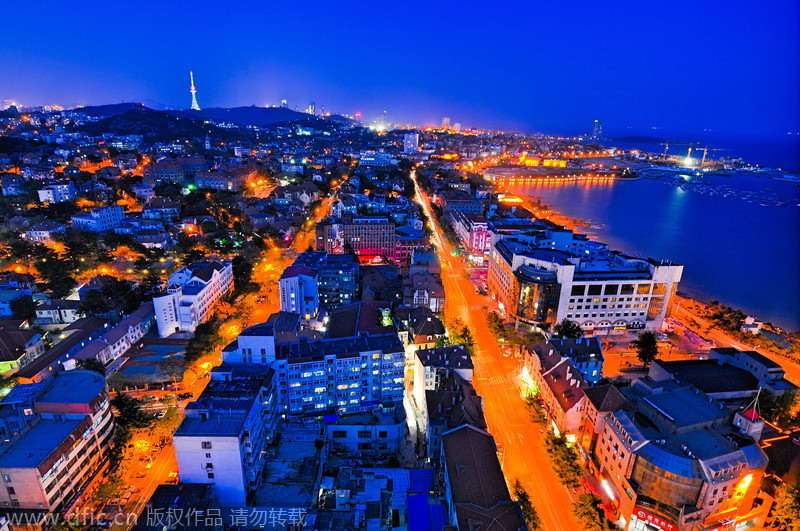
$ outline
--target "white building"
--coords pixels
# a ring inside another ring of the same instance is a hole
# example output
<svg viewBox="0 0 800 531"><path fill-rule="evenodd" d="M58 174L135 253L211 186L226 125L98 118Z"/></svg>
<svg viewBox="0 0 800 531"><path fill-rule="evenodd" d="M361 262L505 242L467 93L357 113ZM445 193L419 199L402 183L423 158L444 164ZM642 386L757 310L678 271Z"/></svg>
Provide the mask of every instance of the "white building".
<svg viewBox="0 0 800 531"><path fill-rule="evenodd" d="M183 268L170 277L166 293L153 298L159 334L162 338L177 332L194 332L196 326L209 318L216 301L231 289L233 280L231 263L209 262L199 262Z"/></svg>
<svg viewBox="0 0 800 531"><path fill-rule="evenodd" d="M74 229L96 232L103 232L111 230L122 223L124 219L124 211L123 207L116 205L97 208L90 211L76 214L71 217Z"/></svg>
<svg viewBox="0 0 800 531"><path fill-rule="evenodd" d="M76 194L75 189L71 181L60 181L50 183L37 191L40 203L54 203L65 202L73 200Z"/></svg>
<svg viewBox="0 0 800 531"><path fill-rule="evenodd" d="M406 153L417 153L419 150L419 133L404 133L403 152Z"/></svg>
<svg viewBox="0 0 800 531"><path fill-rule="evenodd" d="M211 371L211 380L198 400L187 405L184 419L174 434L173 439L181 482L211 484L216 498L221 505L245 505L248 493L259 487L266 455L265 447L273 437L278 418L273 369L261 365L225 363Z"/></svg>
<svg viewBox="0 0 800 531"><path fill-rule="evenodd" d="M415 353L413 397L418 407L424 407L425 401L425 391L439 389L441 381L445 379L450 371L455 372L466 381L472 383L474 368L470 355L464 346L457 345L437 348L419 350Z"/></svg>
<svg viewBox="0 0 800 531"><path fill-rule="evenodd" d="M587 332L607 333L613 330L641 330L660 331L668 308L682 275L683 265L633 257L609 250L608 246L567 230L551 230L547 229L509 236L494 235L501 238L493 242L490 250L487 280L490 292L511 320L530 324L558 322L566 318L576 322Z"/></svg>
<svg viewBox="0 0 800 531"><path fill-rule="evenodd" d="M300 265L292 265L284 271L279 281L280 305L281 311L299 314L307 319L315 317L319 306L319 298L317 278L318 272L314 269Z"/></svg>
<svg viewBox="0 0 800 531"><path fill-rule="evenodd" d="M66 227L64 224L50 220L45 220L34 225L25 233L25 237L32 242L45 242L52 241L54 234L66 231Z"/></svg>

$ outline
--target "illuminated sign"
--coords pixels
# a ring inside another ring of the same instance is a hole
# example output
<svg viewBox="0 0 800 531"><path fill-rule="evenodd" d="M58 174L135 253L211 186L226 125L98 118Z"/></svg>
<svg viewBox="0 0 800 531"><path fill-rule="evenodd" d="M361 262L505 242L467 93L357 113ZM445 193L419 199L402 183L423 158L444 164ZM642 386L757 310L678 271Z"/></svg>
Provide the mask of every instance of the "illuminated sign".
<svg viewBox="0 0 800 531"><path fill-rule="evenodd" d="M640 508L635 508L632 515L635 518L646 523L657 527L664 531L677 531L678 527L674 524L663 519Z"/></svg>

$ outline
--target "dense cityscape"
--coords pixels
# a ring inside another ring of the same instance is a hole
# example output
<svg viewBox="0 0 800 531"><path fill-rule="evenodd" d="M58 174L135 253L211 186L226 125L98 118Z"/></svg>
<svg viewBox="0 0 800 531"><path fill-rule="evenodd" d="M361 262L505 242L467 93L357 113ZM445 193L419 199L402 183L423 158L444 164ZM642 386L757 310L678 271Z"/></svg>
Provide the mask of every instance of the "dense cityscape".
<svg viewBox="0 0 800 531"><path fill-rule="evenodd" d="M0 149L0 531L173 530L565 531L800 530L800 333L792 273L797 227L787 227L785 269L770 269L770 256L703 266L725 278L761 276L759 283L775 285L785 299L742 283L711 297L696 264L679 253L648 256L657 245L636 248L637 238L660 240L687 210L683 198L722 206L725 216L708 214L708 224L765 211L797 219L800 173L702 140L684 142L650 131L651 136L610 135L600 114L586 117L580 134L535 133L504 126L475 126L451 104L434 123L397 118L393 112L333 112L334 105L284 98L249 106L205 106L203 63L181 71L180 107L122 101L113 93L92 105L58 104L0 91ZM616 238L614 220L601 222L563 199L579 197L599 210L615 210L607 191L643 186L638 207L655 212L626 239ZM747 244L781 236L741 234L742 252L757 255ZM665 194L670 221L660 221L655 193ZM697 246L715 246L697 226Z"/></svg>

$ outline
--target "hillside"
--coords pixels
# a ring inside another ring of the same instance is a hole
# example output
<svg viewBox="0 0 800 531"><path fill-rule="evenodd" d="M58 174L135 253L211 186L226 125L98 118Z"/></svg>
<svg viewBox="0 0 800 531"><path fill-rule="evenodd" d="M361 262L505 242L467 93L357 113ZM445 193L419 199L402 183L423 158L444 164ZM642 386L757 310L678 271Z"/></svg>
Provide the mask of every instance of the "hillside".
<svg viewBox="0 0 800 531"><path fill-rule="evenodd" d="M209 135L215 138L230 139L235 139L240 137L224 129L205 123L202 121L176 117L161 111L156 111L142 106L124 112L118 115L105 118L98 121L80 126L78 130L95 135L110 133L121 135L142 135L150 141L164 141L188 138L201 138Z"/></svg>
<svg viewBox="0 0 800 531"><path fill-rule="evenodd" d="M312 118L309 114L280 107L262 107L250 106L248 107L220 108L209 108L198 111L187 110L183 111L165 111L172 115L202 120L225 121L242 125L249 125L261 127L287 122L295 122Z"/></svg>
<svg viewBox="0 0 800 531"><path fill-rule="evenodd" d="M73 112L77 112L85 114L88 116L105 117L117 116L129 111L137 109L148 109L143 104L132 102L102 105L78 107L72 110Z"/></svg>

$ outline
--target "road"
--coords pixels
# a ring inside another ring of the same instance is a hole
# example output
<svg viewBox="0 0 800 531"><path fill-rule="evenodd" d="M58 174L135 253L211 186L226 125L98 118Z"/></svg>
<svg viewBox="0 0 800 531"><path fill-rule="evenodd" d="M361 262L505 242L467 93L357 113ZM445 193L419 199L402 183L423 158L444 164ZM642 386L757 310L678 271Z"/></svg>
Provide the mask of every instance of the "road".
<svg viewBox="0 0 800 531"><path fill-rule="evenodd" d="M570 515L570 506L575 497L560 483L545 449L544 436L540 427L532 422L517 382L519 368L515 359L504 357L494 336L488 329L484 307L488 304L488 297L476 294L472 283L464 272L464 267L458 259L452 256L452 246L441 237L442 231L430 209L430 200L423 193L416 180L416 175L412 175L417 191L416 200L427 216L433 229L433 242L441 259L443 284L446 293L445 314L450 319L459 318L472 332L476 345L473 361L475 366L474 386L483 399L486 421L498 447L498 452L507 482L512 486L518 479L529 494L546 530L551 531L581 530L582 526Z"/></svg>

